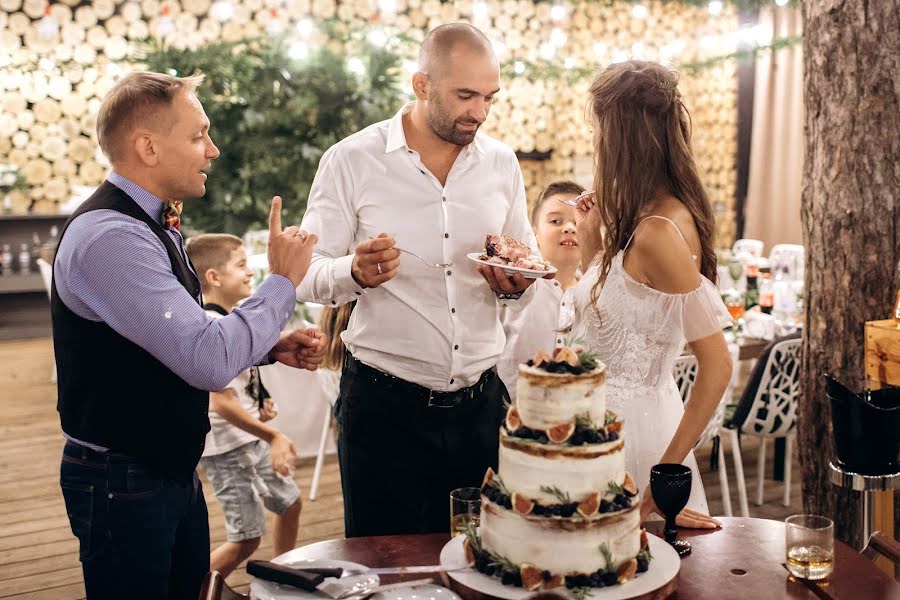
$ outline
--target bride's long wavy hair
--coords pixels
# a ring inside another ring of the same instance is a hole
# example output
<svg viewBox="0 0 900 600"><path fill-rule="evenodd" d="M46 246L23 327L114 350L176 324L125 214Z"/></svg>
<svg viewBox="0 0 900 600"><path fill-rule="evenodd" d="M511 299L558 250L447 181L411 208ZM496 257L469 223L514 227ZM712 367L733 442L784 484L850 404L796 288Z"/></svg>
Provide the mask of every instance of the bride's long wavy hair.
<svg viewBox="0 0 900 600"><path fill-rule="evenodd" d="M594 199L599 210L603 229L599 278L591 293L592 304L596 304L597 296L608 275L614 255L622 250L649 206L663 189L682 202L690 211L699 235L701 250L701 274L715 282L716 260L714 252L715 223L712 208L700 180L691 149L691 120L677 87L678 73L656 62L628 61L611 65L597 75L590 88L589 110L599 128L599 141L594 150Z"/></svg>

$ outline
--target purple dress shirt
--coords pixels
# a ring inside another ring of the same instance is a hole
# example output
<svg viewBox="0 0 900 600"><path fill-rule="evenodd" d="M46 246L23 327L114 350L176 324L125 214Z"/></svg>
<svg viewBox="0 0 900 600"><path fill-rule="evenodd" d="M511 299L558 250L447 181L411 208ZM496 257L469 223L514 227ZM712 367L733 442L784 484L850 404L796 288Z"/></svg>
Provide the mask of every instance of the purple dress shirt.
<svg viewBox="0 0 900 600"><path fill-rule="evenodd" d="M289 279L280 275L270 275L250 298L225 318L212 318L184 288L173 273L166 249L153 232L143 223L116 211L101 209L83 214L71 222L58 249L54 265L54 277L58 295L67 307L82 318L106 323L116 332L143 348L185 381L196 388L214 391L222 390L242 371L253 365L262 363L278 339L295 306L295 288ZM153 218L159 221L165 202L113 171L107 180L127 194ZM168 230L169 234L184 255L183 238L177 230Z"/></svg>

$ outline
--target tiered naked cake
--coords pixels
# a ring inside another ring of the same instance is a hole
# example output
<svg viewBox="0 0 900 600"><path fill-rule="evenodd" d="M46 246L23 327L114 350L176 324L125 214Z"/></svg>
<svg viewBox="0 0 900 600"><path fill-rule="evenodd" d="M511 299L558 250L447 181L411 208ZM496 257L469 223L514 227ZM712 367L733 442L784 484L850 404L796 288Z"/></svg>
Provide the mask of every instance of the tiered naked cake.
<svg viewBox="0 0 900 600"><path fill-rule="evenodd" d="M509 408L506 421L500 432L499 474L488 468L482 488L480 530L470 530L464 543L467 557L482 574L501 577L503 583L533 590L565 586L569 588L601 587L623 583L648 568L650 557L646 532L640 528L638 492L631 477L625 472L623 423L605 406L605 368L588 353L559 347L552 357L543 352L518 368L517 403Z"/></svg>

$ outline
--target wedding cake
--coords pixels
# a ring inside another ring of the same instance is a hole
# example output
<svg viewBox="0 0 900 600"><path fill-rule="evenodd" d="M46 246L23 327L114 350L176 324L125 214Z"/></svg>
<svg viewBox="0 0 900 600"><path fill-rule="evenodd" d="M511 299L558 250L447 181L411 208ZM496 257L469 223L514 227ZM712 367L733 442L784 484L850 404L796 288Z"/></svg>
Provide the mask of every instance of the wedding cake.
<svg viewBox="0 0 900 600"><path fill-rule="evenodd" d="M533 590L561 587L576 588L601 587L623 583L648 568L650 557L646 533L640 527L638 490L625 468L622 421L605 407L605 369L590 353L557 347L552 357L541 351L535 359L519 366L516 404L509 407L500 435L498 474L488 469L482 486L480 528L468 530L464 544L467 558L483 574L500 577L503 583Z"/></svg>

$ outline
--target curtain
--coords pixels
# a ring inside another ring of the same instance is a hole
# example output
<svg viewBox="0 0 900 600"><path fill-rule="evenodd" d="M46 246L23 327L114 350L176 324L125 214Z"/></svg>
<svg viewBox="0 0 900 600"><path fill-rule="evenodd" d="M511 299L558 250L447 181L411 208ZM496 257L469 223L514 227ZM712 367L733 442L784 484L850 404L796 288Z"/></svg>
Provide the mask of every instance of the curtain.
<svg viewBox="0 0 900 600"><path fill-rule="evenodd" d="M765 243L764 255L768 255L773 245L780 243L802 244L800 216L804 136L802 47L798 44L773 52L761 52L757 57L756 67L748 191L745 209L744 237L761 240ZM799 35L803 32L800 10L789 7L771 7L760 10L759 24L766 28L771 26L774 38Z"/></svg>

